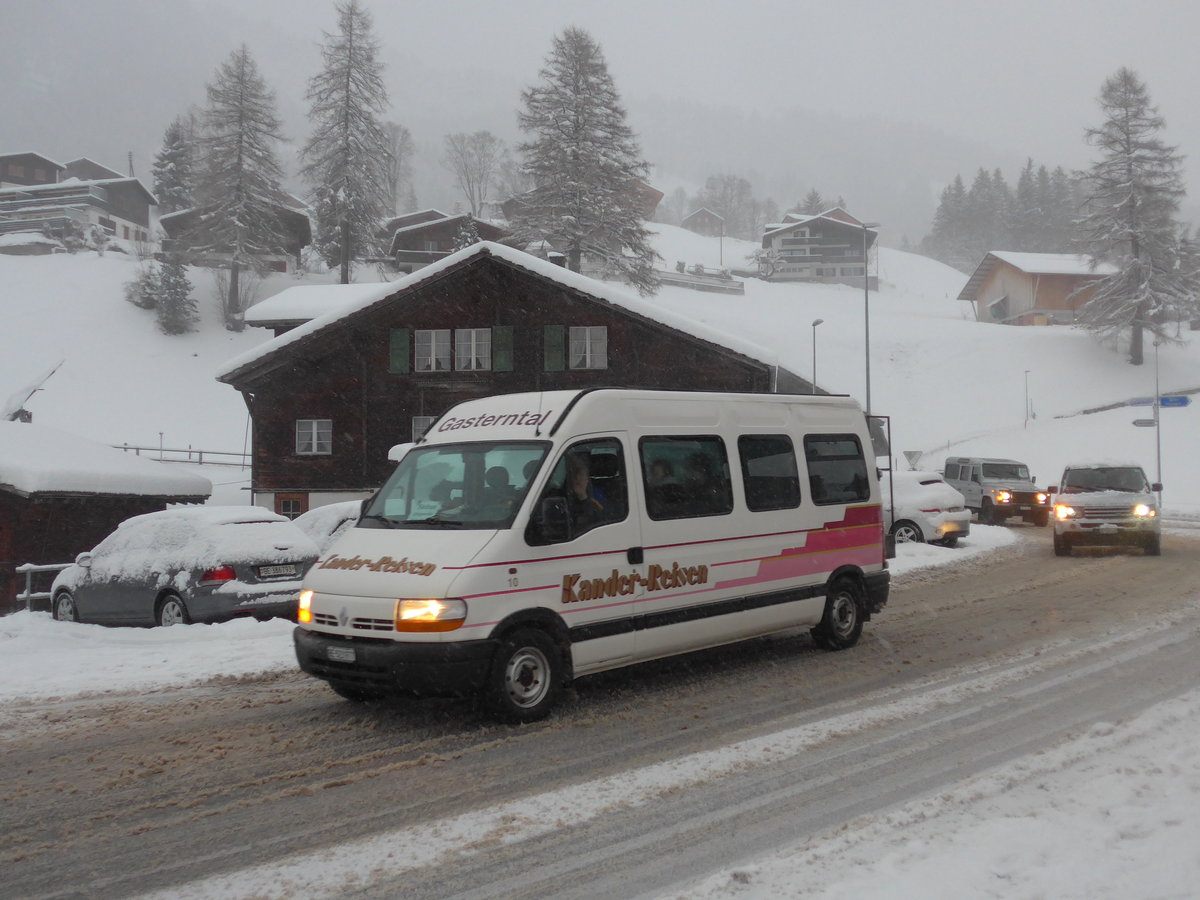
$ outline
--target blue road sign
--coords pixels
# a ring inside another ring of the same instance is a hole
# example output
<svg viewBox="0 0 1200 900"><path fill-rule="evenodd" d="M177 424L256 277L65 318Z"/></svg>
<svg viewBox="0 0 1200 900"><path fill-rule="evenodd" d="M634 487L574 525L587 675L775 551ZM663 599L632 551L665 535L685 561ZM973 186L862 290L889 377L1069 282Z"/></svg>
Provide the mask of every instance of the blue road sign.
<svg viewBox="0 0 1200 900"><path fill-rule="evenodd" d="M1155 398L1151 396L1152 397L1142 397L1134 398L1128 401L1128 406L1153 406L1155 402Z"/></svg>
<svg viewBox="0 0 1200 900"><path fill-rule="evenodd" d="M1183 395L1175 395L1173 396L1161 396L1159 404L1162 408L1173 407L1187 407L1190 403L1190 397Z"/></svg>

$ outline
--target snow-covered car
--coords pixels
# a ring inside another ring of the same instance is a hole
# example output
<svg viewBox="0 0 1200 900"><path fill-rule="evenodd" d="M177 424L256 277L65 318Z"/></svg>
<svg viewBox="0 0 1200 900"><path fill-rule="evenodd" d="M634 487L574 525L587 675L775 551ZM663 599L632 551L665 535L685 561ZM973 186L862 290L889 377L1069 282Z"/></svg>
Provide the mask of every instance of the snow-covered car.
<svg viewBox="0 0 1200 900"><path fill-rule="evenodd" d="M888 485L889 473L883 473L882 490L886 514L885 523L897 543L926 542L952 547L956 545L959 538L969 535L971 512L966 508L963 496L958 490L946 483L938 473L925 471L897 471L890 474L894 490Z"/></svg>
<svg viewBox="0 0 1200 900"><path fill-rule="evenodd" d="M74 564L59 573L50 589L54 619L116 625L169 625L178 623L219 621L241 616L295 618L301 579L319 555L316 544L286 517L255 506L191 506L138 515L123 522L91 551L79 554Z"/></svg>
<svg viewBox="0 0 1200 900"><path fill-rule="evenodd" d="M292 521L314 541L320 554L324 554L338 537L357 523L361 512L362 502L356 500L333 503L315 507L297 517Z"/></svg>

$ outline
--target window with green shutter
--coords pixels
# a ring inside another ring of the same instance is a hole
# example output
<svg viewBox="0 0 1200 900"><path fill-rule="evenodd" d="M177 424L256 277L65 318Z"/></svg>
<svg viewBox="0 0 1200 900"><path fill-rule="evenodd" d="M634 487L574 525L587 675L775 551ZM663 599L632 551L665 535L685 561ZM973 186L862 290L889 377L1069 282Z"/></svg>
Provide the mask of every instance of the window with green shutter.
<svg viewBox="0 0 1200 900"><path fill-rule="evenodd" d="M492 365L493 371L502 372L513 372L513 326L493 326L491 330L492 334Z"/></svg>
<svg viewBox="0 0 1200 900"><path fill-rule="evenodd" d="M551 372L563 371L565 367L565 327L561 325L544 325L544 371Z"/></svg>
<svg viewBox="0 0 1200 900"><path fill-rule="evenodd" d="M390 329L389 356L389 374L407 374L410 370L410 329Z"/></svg>

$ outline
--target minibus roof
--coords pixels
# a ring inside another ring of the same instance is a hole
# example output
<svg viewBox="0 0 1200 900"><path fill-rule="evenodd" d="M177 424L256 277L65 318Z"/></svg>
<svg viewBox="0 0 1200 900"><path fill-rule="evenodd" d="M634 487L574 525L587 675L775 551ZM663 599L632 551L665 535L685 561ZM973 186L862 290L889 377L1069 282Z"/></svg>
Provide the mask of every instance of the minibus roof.
<svg viewBox="0 0 1200 900"><path fill-rule="evenodd" d="M828 423L845 422L864 415L856 400L845 395L778 394L656 390L621 388L596 388L584 390L528 392L491 396L458 404L433 423L417 445L498 440L550 440L564 428L572 434L625 430L635 425L687 428L693 432L719 428L723 423L781 428L791 414L788 409L799 406L811 410Z"/></svg>

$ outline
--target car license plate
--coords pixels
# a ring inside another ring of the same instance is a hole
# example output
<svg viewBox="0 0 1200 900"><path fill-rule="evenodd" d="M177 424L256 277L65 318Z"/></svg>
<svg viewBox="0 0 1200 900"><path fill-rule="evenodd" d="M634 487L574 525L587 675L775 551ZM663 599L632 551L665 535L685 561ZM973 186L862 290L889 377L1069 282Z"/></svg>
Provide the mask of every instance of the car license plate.
<svg viewBox="0 0 1200 900"><path fill-rule="evenodd" d="M288 564L284 565L277 565L263 566L259 567L259 576L264 577L287 576L295 576L297 573L296 564Z"/></svg>
<svg viewBox="0 0 1200 900"><path fill-rule="evenodd" d="M329 646L327 649L327 658L332 661L351 663L355 662L356 656L354 647Z"/></svg>

